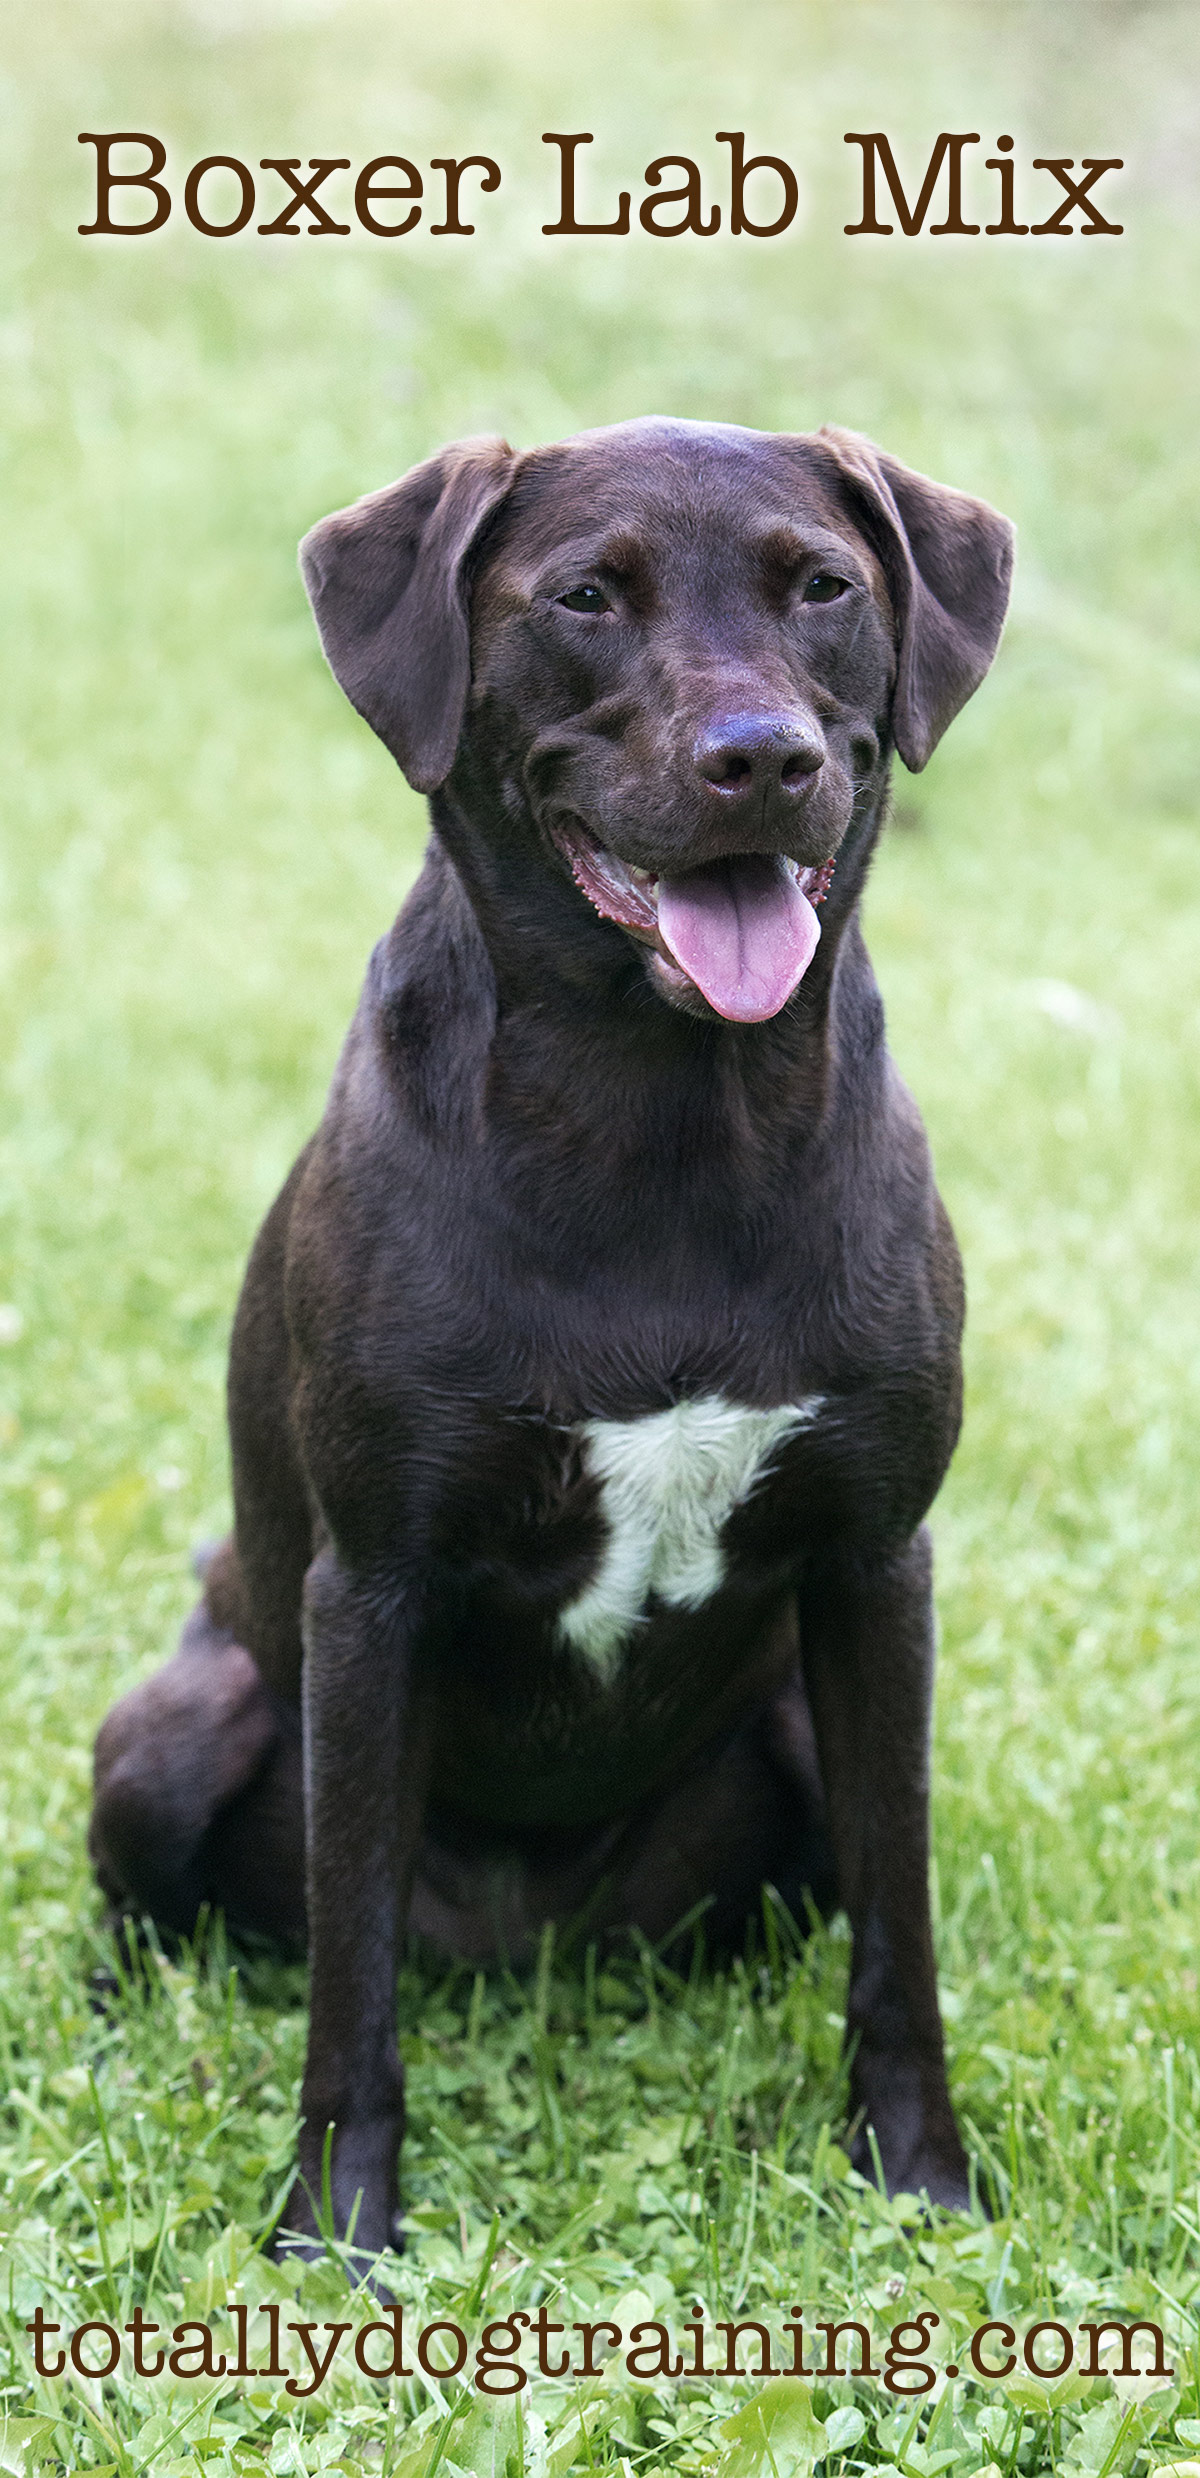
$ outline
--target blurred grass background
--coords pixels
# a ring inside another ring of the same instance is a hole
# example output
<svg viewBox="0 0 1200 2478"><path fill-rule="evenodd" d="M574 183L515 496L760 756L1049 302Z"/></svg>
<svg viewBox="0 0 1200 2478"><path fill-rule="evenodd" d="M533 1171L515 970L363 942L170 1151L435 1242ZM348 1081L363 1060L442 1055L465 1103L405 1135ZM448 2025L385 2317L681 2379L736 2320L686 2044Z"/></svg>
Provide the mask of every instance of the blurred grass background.
<svg viewBox="0 0 1200 2478"><path fill-rule="evenodd" d="M998 2221L916 2237L841 2172L836 2021L845 1951L837 1932L687 1991L631 1960L596 2004L569 1971L475 1989L417 1965L403 1992L414 2105L408 2188L423 2232L401 2277L442 2313L467 2297L709 2301L936 2302L944 2317L1118 2306L1192 2326L1200 2287L1197 1900L1200 858L1195 812L1200 675L1195 12L1134 5L718 1L445 0L437 12L367 0L47 0L5 28L3 276L4 518L0 1409L3 1485L0 2016L9 2064L0 2139L16 2449L104 2469L209 2469L346 2466L517 2466L723 2467L729 2386L698 2405L611 2390L575 2424L548 2398L527 2428L440 2429L437 2403L333 2382L313 2405L188 2385L149 2427L146 2387L30 2386L21 2325L38 2299L80 2321L116 2296L193 2300L281 2279L249 2255L287 2161L302 2029L300 1975L164 1966L161 2002L90 2015L85 1980L100 1951L83 1851L90 1735L112 1696L163 1656L190 1597L187 1550L227 1518L222 1359L241 1266L257 1221L316 1116L368 952L417 865L424 812L325 674L294 566L294 542L315 518L475 428L532 441L653 409L788 429L841 421L1016 517L1022 550L1014 614L997 670L901 806L871 885L868 924L898 1056L926 1115L970 1281L968 1427L937 1517L943 1648L936 1758L936 1891L954 2087ZM167 140L174 191L200 154L494 154L505 173L471 240L204 241L181 222L145 242L80 240L95 192L79 129L149 128ZM859 209L847 128L887 128L912 187L939 127L1013 133L1016 156L1120 154L1128 171L1101 186L1120 241L844 240ZM595 211L673 147L721 174L720 126L797 166L804 216L780 241L549 240L554 165L541 130L591 128ZM935 2406L944 2467L1125 2469L1171 2452L1176 2389L1132 2419L1100 2394ZM868 2386L827 2467L920 2466L921 2441Z"/></svg>

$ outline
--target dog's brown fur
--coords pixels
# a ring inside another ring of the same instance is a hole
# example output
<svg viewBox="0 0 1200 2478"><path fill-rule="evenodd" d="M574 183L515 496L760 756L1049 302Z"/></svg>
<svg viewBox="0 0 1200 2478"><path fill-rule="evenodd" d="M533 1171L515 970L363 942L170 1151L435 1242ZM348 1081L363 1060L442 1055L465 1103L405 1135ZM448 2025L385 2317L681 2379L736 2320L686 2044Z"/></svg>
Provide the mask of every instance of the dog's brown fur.
<svg viewBox="0 0 1200 2478"><path fill-rule="evenodd" d="M946 2087L927 1899L927 1772L933 1645L926 1515L959 1426L960 1269L915 1110L891 1064L857 910L896 748L917 767L988 667L1002 623L1011 553L1005 520L837 431L804 438L650 421L515 456L499 442L467 442L314 531L304 567L333 671L434 809L426 869L373 962L322 1124L261 1231L239 1307L229 1383L237 1518L173 1662L114 1709L99 1736L92 1851L111 1899L185 1932L206 1900L243 1926L310 1936L313 1994L300 2172L287 2223L308 2233L330 2123L336 2225L373 2250L393 2236L403 2092L393 2026L396 1958L407 1921L474 1956L581 1913L596 1934L633 1921L655 1940L707 1896L716 1935L737 1937L767 1877L799 1908L805 1883L849 1910L854 1938L848 2017L856 2161L946 2204L967 2200L967 2170ZM589 1421L629 1422L702 1397L766 1410L820 1396L822 1415L790 1436L722 1532L723 1583L700 1608L650 1601L608 1686L563 1644L557 1621L595 1572L606 1524L578 1439ZM768 1022L723 1022L655 949L591 907L563 858L563 824L658 877L749 852L834 864L815 961Z"/></svg>

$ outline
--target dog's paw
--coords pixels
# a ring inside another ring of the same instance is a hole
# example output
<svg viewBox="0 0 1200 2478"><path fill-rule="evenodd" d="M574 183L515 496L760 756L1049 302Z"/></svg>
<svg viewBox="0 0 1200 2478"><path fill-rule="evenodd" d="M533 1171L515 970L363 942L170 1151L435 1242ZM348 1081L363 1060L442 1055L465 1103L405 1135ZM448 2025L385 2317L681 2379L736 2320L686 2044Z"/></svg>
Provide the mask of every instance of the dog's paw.
<svg viewBox="0 0 1200 2478"><path fill-rule="evenodd" d="M851 2164L860 2175L883 2190L889 2197L913 2196L922 2206L972 2215L986 2206L973 2185L965 2152L956 2134L942 2142L928 2141L903 2148L883 2142L876 2128L860 2130L850 2149Z"/></svg>
<svg viewBox="0 0 1200 2478"><path fill-rule="evenodd" d="M342 2270L350 2289L366 2291L380 2308L386 2310L397 2302L382 2266L386 2254L397 2255L403 2248L398 2224L396 2237L376 2253L360 2247L315 2235L307 2235L280 2225L266 2249L271 2259L281 2263L299 2261L306 2264L335 2264Z"/></svg>
<svg viewBox="0 0 1200 2478"><path fill-rule="evenodd" d="M319 2207L310 2185L302 2175L296 2181L267 2249L273 2260L339 2264L352 2287L365 2287L383 2308L396 2302L380 2268L381 2258L403 2254L405 2243L402 2212L380 2195L372 2199L359 2188L345 2209L340 2208L335 2187L331 2206Z"/></svg>

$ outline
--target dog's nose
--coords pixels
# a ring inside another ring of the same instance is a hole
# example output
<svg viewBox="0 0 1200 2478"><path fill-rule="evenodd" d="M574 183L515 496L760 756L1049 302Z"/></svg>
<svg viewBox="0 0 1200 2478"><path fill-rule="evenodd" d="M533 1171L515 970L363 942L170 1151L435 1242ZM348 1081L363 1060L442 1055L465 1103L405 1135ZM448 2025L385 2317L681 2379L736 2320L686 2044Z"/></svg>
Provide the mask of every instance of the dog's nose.
<svg viewBox="0 0 1200 2478"><path fill-rule="evenodd" d="M697 738L693 754L696 772L715 790L727 798L797 794L805 790L824 762L824 744L816 727L785 714L748 711L721 716L709 724Z"/></svg>

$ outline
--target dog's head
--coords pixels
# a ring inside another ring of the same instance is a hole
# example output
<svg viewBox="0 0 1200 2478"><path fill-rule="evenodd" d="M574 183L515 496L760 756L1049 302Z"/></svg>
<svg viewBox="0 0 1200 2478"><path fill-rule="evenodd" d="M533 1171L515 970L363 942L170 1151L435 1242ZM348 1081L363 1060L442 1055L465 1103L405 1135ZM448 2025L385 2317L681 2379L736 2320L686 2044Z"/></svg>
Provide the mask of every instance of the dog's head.
<svg viewBox="0 0 1200 2478"><path fill-rule="evenodd" d="M831 428L806 437L659 419L622 424L517 456L500 440L465 441L313 529L301 547L303 571L328 661L348 697L386 744L415 788L432 792L472 760L496 791L498 814L532 829L531 857L569 877L597 915L640 945L659 994L697 1013L753 1022L778 1013L803 978L818 943L817 912L860 797L881 783L893 748L916 771L991 664L1007 604L1012 528L986 504L915 474L856 435Z"/></svg>

